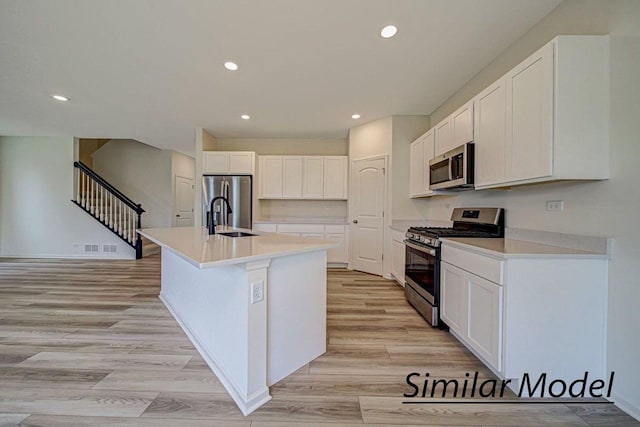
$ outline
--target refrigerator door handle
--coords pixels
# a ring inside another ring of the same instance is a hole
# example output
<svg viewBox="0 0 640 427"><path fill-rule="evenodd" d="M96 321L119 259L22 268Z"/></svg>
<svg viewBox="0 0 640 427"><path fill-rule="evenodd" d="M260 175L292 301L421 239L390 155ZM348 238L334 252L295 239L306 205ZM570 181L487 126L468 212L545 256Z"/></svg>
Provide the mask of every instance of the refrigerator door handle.
<svg viewBox="0 0 640 427"><path fill-rule="evenodd" d="M227 204L223 204L224 213L223 220L224 225L229 225L229 217L228 219L229 214ZM230 186L229 181L225 180L224 183L224 196L229 202L229 188Z"/></svg>

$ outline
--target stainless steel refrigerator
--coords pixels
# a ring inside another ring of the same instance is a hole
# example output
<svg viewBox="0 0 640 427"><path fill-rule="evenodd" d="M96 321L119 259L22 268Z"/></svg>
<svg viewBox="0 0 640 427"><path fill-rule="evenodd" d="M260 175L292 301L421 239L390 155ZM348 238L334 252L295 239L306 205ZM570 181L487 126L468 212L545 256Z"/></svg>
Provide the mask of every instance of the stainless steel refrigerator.
<svg viewBox="0 0 640 427"><path fill-rule="evenodd" d="M252 176L245 176L205 175L203 179L203 225L207 227L211 217L210 206L211 200L218 196L226 197L230 204L232 213L228 214L228 209L224 201L220 200L215 202L214 211L214 215L217 224L249 229L252 229Z"/></svg>

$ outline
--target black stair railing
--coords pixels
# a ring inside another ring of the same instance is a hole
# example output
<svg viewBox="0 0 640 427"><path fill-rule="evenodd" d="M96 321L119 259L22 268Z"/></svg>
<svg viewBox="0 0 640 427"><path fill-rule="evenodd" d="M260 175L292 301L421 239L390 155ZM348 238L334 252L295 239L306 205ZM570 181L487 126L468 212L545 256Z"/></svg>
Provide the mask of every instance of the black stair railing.
<svg viewBox="0 0 640 427"><path fill-rule="evenodd" d="M136 250L136 259L142 258L142 238L135 230L141 228L141 217L145 210L91 169L81 162L77 161L74 163L75 179L75 197L72 201Z"/></svg>

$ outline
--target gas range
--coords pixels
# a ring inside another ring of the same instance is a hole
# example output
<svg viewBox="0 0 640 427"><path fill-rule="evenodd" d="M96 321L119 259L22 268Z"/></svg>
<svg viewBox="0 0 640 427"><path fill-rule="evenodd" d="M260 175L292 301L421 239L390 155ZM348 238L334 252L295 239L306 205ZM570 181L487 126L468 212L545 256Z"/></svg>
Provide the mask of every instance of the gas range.
<svg viewBox="0 0 640 427"><path fill-rule="evenodd" d="M502 208L455 208L452 215L453 227L410 227L404 236L411 242L427 245L436 248L440 246L440 238L455 237L498 238L504 236L504 212Z"/></svg>
<svg viewBox="0 0 640 427"><path fill-rule="evenodd" d="M406 248L405 263L405 295L409 303L434 327L447 327L441 322L439 313L440 297L440 239L447 237L481 237L498 238L504 236L504 212L502 208L454 208L452 215L453 226L448 228L438 227L412 227L407 230L405 244Z"/></svg>

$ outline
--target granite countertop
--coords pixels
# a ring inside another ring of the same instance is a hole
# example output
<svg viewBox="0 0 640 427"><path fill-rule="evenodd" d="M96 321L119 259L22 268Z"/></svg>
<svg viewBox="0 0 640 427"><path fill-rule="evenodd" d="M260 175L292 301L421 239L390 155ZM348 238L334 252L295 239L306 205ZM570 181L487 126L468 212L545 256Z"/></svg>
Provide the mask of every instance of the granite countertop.
<svg viewBox="0 0 640 427"><path fill-rule="evenodd" d="M608 254L581 250L526 241L506 238L442 238L443 245L449 245L500 258L585 258L608 259Z"/></svg>
<svg viewBox="0 0 640 427"><path fill-rule="evenodd" d="M266 233L224 226L217 226L217 232L242 231L254 234L256 236L233 238L219 234L209 235L206 227L180 227L139 229L138 233L164 248L171 250L198 268L206 268L243 263L274 258L289 255L329 249L338 246L338 242L309 238L302 238L293 236L271 233Z"/></svg>

